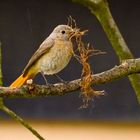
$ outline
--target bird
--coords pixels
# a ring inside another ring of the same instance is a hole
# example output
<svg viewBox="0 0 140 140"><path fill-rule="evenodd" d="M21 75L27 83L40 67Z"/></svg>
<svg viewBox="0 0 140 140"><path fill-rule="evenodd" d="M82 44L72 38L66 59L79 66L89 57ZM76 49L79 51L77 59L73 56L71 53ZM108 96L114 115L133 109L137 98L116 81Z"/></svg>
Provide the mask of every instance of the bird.
<svg viewBox="0 0 140 140"><path fill-rule="evenodd" d="M62 24L55 27L51 34L47 37L39 47L37 50L30 59L26 66L22 72L22 74L9 86L12 88L16 88L21 87L21 86L26 84L28 80L32 79L39 73L43 74L43 78L44 77L46 77L44 75L52 75L56 74L65 68L71 59L71 58L73 54L73 45L72 38L76 36L76 35L80 35L80 32L78 28L72 28L71 26Z"/></svg>

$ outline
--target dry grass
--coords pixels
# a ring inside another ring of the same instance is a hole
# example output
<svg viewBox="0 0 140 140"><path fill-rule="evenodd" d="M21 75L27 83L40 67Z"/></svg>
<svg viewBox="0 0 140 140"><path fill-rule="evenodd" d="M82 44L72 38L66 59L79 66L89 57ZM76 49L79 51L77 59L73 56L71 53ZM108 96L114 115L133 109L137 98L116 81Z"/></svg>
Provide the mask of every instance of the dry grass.
<svg viewBox="0 0 140 140"><path fill-rule="evenodd" d="M104 95L104 91L98 91L94 89L93 90L92 83L92 79L95 78L91 75L93 75L93 72L92 72L90 64L89 65L88 61L90 57L91 56L95 54L98 55L96 54L101 54L105 53L100 51L101 50L94 50L94 48L90 46L90 44L85 45L82 41L82 36L85 32L83 31L81 34L81 36L77 36L76 41L76 42L78 49L78 54L80 55L75 55L80 63L82 64L81 82L80 87L81 85L81 94L82 92L81 96L83 100L83 106L82 104L81 108L87 108L89 104L90 100L91 102L95 96L97 96Z"/></svg>

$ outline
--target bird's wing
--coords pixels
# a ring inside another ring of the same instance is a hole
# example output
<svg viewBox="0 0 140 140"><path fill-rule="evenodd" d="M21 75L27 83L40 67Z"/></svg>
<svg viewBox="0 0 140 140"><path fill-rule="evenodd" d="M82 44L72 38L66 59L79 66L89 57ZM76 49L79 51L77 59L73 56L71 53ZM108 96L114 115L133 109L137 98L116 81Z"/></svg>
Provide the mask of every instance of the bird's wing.
<svg viewBox="0 0 140 140"><path fill-rule="evenodd" d="M54 44L54 40L50 38L48 38L40 45L39 49L35 52L31 58L23 71L23 76L25 76L31 67L31 66L35 64L40 57L45 53L48 52L53 45Z"/></svg>

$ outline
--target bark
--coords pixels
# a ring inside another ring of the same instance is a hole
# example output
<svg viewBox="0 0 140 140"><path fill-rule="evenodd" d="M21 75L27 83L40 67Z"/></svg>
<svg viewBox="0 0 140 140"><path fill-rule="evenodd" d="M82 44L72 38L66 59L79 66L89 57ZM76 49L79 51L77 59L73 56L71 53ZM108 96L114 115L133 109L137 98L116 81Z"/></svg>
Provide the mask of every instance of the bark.
<svg viewBox="0 0 140 140"><path fill-rule="evenodd" d="M25 85L19 88L0 87L0 97L6 98L10 98L25 97L25 98L30 97L39 97L56 96L54 95L60 96L76 91L80 89L80 83L81 79L77 79L66 83L58 83L50 85L49 86L32 84ZM139 73L140 71L140 58L136 59L130 59L123 61L120 65L116 66L109 70L105 71L104 72L92 75L93 81L92 79L92 84L95 85L105 84L118 79L135 73Z"/></svg>
<svg viewBox="0 0 140 140"><path fill-rule="evenodd" d="M96 16L103 28L112 46L120 61L121 63L121 61L126 59L130 59L134 58L124 39L119 30L116 23L115 22L111 13L107 0L71 0L74 2L81 4L86 7L90 10L92 14ZM133 88L137 96L139 102L140 104L140 75L136 74L135 74L128 76L129 80L130 81Z"/></svg>

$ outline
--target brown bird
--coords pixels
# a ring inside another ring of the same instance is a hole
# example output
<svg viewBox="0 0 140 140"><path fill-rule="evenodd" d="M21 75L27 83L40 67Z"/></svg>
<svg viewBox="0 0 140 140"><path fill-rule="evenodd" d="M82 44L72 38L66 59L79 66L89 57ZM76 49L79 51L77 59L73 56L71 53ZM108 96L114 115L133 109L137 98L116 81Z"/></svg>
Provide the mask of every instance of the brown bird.
<svg viewBox="0 0 140 140"><path fill-rule="evenodd" d="M44 75L51 75L55 74L59 72L66 67L70 60L73 54L73 45L71 39L73 37L81 33L80 32L78 29L74 28L74 29L71 27L67 25L58 25L49 36L49 37L45 39L45 41L41 44L39 48L34 54L29 61L27 65L23 71L20 77L15 80L15 81L9 86L13 88L15 87L19 87L25 84L26 84L27 80L32 79L34 78L36 74L41 73Z"/></svg>

